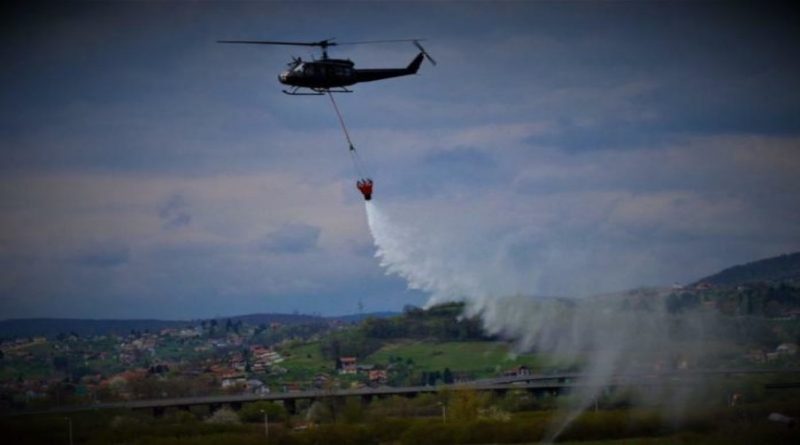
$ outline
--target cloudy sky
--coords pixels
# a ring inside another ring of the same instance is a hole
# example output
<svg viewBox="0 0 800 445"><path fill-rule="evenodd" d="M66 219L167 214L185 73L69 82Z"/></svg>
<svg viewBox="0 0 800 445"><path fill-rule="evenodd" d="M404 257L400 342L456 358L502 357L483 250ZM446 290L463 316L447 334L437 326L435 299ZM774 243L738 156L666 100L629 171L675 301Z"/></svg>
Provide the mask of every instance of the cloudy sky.
<svg viewBox="0 0 800 445"><path fill-rule="evenodd" d="M255 312L354 313L360 300L367 312L425 303L427 292L407 290L407 282L379 267L346 145L327 97L284 96L276 78L291 56L312 57L312 49L216 44L216 39L351 40L421 38L440 65L423 64L419 75L354 86L355 93L337 96L354 141L376 180L375 202L398 223L463 244L465 258L501 258L503 291L534 295L580 295L693 280L727 266L800 249L800 16L788 6L719 3L325 2L36 3L3 5L0 133L0 318L40 316L194 318ZM333 47L331 56L352 58L358 67L404 67L417 53L410 43Z"/></svg>

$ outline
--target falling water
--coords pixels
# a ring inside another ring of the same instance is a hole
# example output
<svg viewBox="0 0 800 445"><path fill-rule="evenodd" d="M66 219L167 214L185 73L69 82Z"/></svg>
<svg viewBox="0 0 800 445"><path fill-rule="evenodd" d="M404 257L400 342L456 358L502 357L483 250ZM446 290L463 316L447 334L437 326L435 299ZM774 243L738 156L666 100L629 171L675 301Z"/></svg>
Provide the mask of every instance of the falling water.
<svg viewBox="0 0 800 445"><path fill-rule="evenodd" d="M450 300L464 300L466 316L479 315L487 332L508 339L519 352L535 351L551 354L566 365L581 363L581 385L573 390L569 408L556 417L546 437L547 442L554 440L586 409L594 403L611 381L625 374L630 382L659 368L673 368L677 362L695 362L705 353L702 338L712 325L708 315L701 312L686 314L679 318L666 312L663 302L665 291L641 290L623 294L578 299L529 297L524 288L539 277L531 271L524 272L524 277L514 276L521 273L499 240L479 236L480 229L455 230L432 216L393 214L372 201L366 203L367 220L377 248L376 256L388 274L395 274L405 279L409 287L427 292L432 296L428 305ZM681 402L683 392L650 389L639 393L642 399L652 398L674 407Z"/></svg>

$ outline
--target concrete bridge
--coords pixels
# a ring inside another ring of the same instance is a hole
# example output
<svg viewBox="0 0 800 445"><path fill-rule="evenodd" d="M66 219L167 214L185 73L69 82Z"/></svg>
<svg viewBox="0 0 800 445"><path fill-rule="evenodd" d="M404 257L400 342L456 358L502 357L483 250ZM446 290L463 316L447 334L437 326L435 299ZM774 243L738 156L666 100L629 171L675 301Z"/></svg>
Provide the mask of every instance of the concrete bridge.
<svg viewBox="0 0 800 445"><path fill-rule="evenodd" d="M88 405L61 407L35 413L63 414L84 411L119 409L138 410L151 410L154 416L161 416L169 409L189 410L197 406L207 406L212 412L224 406L239 410L244 404L262 401L281 402L290 413L295 413L297 400L316 401L326 399L333 399L343 402L345 398L356 397L367 403L375 398L382 398L394 396L413 397L425 393L436 393L443 390L457 391L467 389L482 391L490 391L501 394L509 390L526 390L537 395L548 394L558 394L571 387L580 386L576 383L565 382L516 382L506 383L472 382L448 385L397 387L368 387L352 389L322 390L323 389L263 394L264 395L246 394L156 399L102 403Z"/></svg>
<svg viewBox="0 0 800 445"><path fill-rule="evenodd" d="M102 403L88 405L63 407L37 412L35 414L50 414L112 409L151 410L156 417L162 415L170 408L185 410L198 406L208 406L211 412L224 406L237 410L247 403L262 401L281 402L291 413L295 412L297 400L312 400L333 399L341 402L350 397L358 397L366 403L373 399L394 396L413 397L425 393L434 393L445 390L456 391L463 390L488 391L501 395L510 390L525 390L536 396L553 395L588 385L582 382L590 375L583 373L562 373L560 374L537 374L491 378L453 384L433 386L384 387L369 387L349 389L293 391L260 395L246 394L158 399ZM654 373L620 374L614 376L602 386L606 388L638 386L662 386L668 383L686 385L698 384L703 380L709 378L717 379L749 374L800 374L800 369L771 370L767 369L719 369L715 370L691 370ZM14 414L33 414L32 412Z"/></svg>

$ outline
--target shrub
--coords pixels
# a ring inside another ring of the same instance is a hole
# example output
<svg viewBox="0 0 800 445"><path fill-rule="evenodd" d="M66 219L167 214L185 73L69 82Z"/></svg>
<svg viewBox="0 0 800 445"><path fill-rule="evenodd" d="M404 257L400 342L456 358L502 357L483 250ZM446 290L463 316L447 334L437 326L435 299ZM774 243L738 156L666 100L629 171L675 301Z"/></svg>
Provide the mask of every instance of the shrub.
<svg viewBox="0 0 800 445"><path fill-rule="evenodd" d="M244 422L249 422L253 423L258 422L263 422L265 413L267 415L270 422L277 421L282 421L287 419L287 413L285 408L281 405L277 403L265 401L258 401L260 402L250 403L243 406L239 413L239 418Z"/></svg>
<svg viewBox="0 0 800 445"><path fill-rule="evenodd" d="M382 419L375 419L369 426L370 435L378 441L382 443L395 441L415 422L409 419L387 418Z"/></svg>
<svg viewBox="0 0 800 445"><path fill-rule="evenodd" d="M113 429L134 429L142 427L145 424L142 420L136 417L119 415L114 417L111 421L109 426Z"/></svg>
<svg viewBox="0 0 800 445"><path fill-rule="evenodd" d="M180 410L169 415L166 419L168 422L182 424L192 424L198 421L197 417L189 411Z"/></svg>
<svg viewBox="0 0 800 445"><path fill-rule="evenodd" d="M228 425L235 425L241 423L238 414L229 408L221 408L215 412L208 418L204 421L211 424Z"/></svg>
<svg viewBox="0 0 800 445"><path fill-rule="evenodd" d="M346 400L341 412L341 419L346 423L351 423L351 424L360 422L364 420L364 409L360 400L356 397L348 397Z"/></svg>
<svg viewBox="0 0 800 445"><path fill-rule="evenodd" d="M420 444L435 445L448 445L456 443L455 439L456 435L456 426L452 422L445 424L438 420L436 421L424 421L415 423L403 433L400 439L401 443L405 445L416 445Z"/></svg>
<svg viewBox="0 0 800 445"><path fill-rule="evenodd" d="M479 414L479 410L488 405L490 394L480 394L473 389L462 388L455 390L449 394L448 407L448 417L460 421L471 421L477 419Z"/></svg>
<svg viewBox="0 0 800 445"><path fill-rule="evenodd" d="M330 424L315 428L310 429L303 433L294 436L293 439L303 444L324 445L377 445L377 441L366 428L354 425L336 424Z"/></svg>
<svg viewBox="0 0 800 445"><path fill-rule="evenodd" d="M317 423L329 422L334 419L334 413L328 403L321 401L314 401L309 408L306 414L306 420Z"/></svg>

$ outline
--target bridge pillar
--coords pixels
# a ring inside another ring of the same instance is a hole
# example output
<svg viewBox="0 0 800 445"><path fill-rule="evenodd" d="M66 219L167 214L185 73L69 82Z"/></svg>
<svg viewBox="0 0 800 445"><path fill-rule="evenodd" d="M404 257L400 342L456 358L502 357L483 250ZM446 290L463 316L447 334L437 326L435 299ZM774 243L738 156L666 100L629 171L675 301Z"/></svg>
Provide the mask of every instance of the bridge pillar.
<svg viewBox="0 0 800 445"><path fill-rule="evenodd" d="M282 402L284 407L286 410L288 414L293 415L297 413L296 400L294 399L284 399Z"/></svg>
<svg viewBox="0 0 800 445"><path fill-rule="evenodd" d="M536 388L527 388L526 391L532 396L536 399L542 398L543 396L547 394L547 390Z"/></svg>
<svg viewBox="0 0 800 445"><path fill-rule="evenodd" d="M373 395L371 394L362 394L361 397L362 404L367 405L371 403L373 399Z"/></svg>
<svg viewBox="0 0 800 445"><path fill-rule="evenodd" d="M155 406L157 407L153 407L153 416L157 418L163 417L163 416L165 412L165 408L161 406Z"/></svg>

